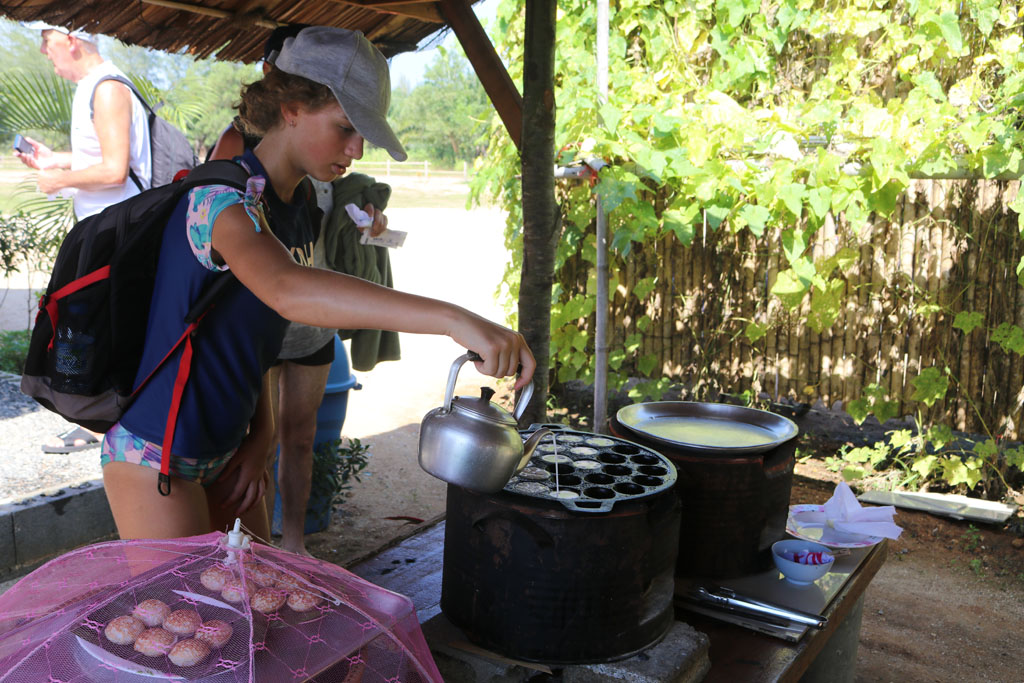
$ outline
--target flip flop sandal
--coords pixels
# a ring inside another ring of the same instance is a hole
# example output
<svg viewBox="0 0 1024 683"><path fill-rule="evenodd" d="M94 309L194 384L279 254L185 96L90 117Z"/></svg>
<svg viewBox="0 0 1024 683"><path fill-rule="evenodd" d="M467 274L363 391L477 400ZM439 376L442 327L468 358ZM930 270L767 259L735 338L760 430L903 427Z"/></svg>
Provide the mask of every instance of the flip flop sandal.
<svg viewBox="0 0 1024 683"><path fill-rule="evenodd" d="M93 434L81 427L76 427L58 435L64 444L60 446L56 446L45 444L41 446L43 453L64 454L85 450L99 446L100 443Z"/></svg>

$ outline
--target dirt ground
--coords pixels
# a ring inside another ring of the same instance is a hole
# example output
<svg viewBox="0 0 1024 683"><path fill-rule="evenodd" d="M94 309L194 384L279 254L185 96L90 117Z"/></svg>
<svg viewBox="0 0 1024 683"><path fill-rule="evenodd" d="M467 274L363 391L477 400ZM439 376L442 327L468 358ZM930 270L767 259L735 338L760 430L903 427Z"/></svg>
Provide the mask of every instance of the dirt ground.
<svg viewBox="0 0 1024 683"><path fill-rule="evenodd" d="M905 530L899 539L889 543L888 558L866 593L856 680L860 682L1024 682L1024 546L1014 531L899 509L896 521ZM444 511L444 485L422 474L414 460L417 423L381 436L370 472L336 514L329 531L309 537L311 551L320 557L344 564L381 544L416 530L415 519L431 520ZM827 470L820 459L815 457L797 465L791 497L793 503L824 503L831 495L839 476Z"/></svg>
<svg viewBox="0 0 1024 683"><path fill-rule="evenodd" d="M904 530L899 539L889 543L888 558L866 593L856 681L1017 682L1024 680L1024 550L1013 545L1016 535L1007 530L944 518L913 511L899 510L895 520ZM836 478L816 461L798 465L790 500L805 503L823 503L831 496Z"/></svg>

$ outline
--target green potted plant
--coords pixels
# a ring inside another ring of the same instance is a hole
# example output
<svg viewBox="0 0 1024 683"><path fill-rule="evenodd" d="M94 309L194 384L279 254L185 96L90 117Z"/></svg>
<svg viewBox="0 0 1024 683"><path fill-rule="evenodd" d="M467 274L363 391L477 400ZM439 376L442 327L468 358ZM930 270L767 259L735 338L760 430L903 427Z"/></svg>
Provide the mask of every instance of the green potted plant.
<svg viewBox="0 0 1024 683"><path fill-rule="evenodd" d="M313 457L311 491L306 513L305 532L310 533L325 530L329 524L331 512L334 505L341 503L347 490L352 486L351 480L359 481L359 474L367 467L370 455L369 446L362 444L358 438L336 439L319 443L314 452Z"/></svg>

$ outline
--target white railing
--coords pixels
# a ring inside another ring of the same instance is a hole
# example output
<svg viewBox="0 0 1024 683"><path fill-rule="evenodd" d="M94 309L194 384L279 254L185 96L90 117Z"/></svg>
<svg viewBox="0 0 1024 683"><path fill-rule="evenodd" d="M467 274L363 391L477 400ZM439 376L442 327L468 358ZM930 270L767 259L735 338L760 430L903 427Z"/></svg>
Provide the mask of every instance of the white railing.
<svg viewBox="0 0 1024 683"><path fill-rule="evenodd" d="M430 177L469 180L469 163L464 161L462 170L451 170L432 167L429 161L415 161L395 162L389 158L383 161L371 162L356 161L351 167L352 171L383 178L394 176L415 177L427 179Z"/></svg>

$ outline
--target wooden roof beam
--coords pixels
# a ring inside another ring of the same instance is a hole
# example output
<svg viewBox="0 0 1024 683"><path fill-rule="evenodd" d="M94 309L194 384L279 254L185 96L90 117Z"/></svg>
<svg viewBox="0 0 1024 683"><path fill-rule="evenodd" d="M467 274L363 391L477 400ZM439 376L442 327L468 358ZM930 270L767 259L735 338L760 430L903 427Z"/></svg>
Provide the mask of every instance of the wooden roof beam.
<svg viewBox="0 0 1024 683"><path fill-rule="evenodd" d="M330 0L337 4L346 5L379 13L396 15L408 17L431 23L436 23L440 26L445 23L433 0L385 0L381 1L373 0Z"/></svg>
<svg viewBox="0 0 1024 683"><path fill-rule="evenodd" d="M236 19L239 15L233 12L172 0L141 0L142 3L173 9L179 10L222 19ZM252 23L265 28L275 28L281 24L275 21L259 18L253 18Z"/></svg>
<svg viewBox="0 0 1024 683"><path fill-rule="evenodd" d="M468 0L438 0L437 5L446 23L450 25L463 48L485 90L517 148L521 149L523 110L522 97L500 59L490 40L473 11Z"/></svg>

